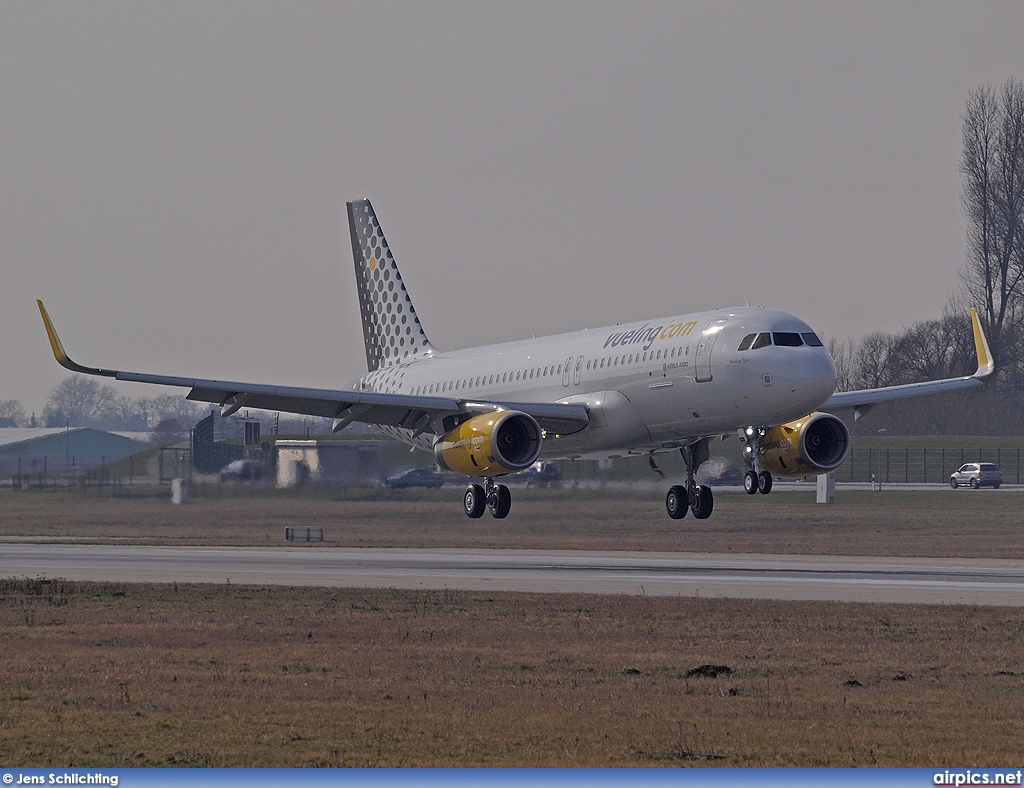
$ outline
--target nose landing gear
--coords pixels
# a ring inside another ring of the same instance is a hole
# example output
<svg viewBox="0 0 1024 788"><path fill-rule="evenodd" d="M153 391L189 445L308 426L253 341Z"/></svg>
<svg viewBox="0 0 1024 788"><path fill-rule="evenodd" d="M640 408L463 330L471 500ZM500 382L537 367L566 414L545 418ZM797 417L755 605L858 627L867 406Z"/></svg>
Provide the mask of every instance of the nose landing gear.
<svg viewBox="0 0 1024 788"><path fill-rule="evenodd" d="M738 429L739 439L747 445L744 451L746 459L750 462L752 469L745 474L743 483L745 493L752 495L758 492L767 495L771 491L773 484L773 478L770 472L760 470L759 459L761 454L760 441L766 434L764 428Z"/></svg>

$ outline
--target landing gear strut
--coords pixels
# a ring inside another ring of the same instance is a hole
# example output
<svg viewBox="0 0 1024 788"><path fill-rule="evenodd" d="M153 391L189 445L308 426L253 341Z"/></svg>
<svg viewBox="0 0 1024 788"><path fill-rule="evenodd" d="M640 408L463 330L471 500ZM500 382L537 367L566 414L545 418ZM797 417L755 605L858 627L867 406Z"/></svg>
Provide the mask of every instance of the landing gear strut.
<svg viewBox="0 0 1024 788"><path fill-rule="evenodd" d="M677 485L671 487L666 498L666 510L671 519L682 519L690 509L696 519L706 519L711 515L714 505L713 494L709 486L696 484L694 476L698 468L709 456L708 440L704 439L694 444L680 449L687 471L687 481L685 486Z"/></svg>
<svg viewBox="0 0 1024 788"><path fill-rule="evenodd" d="M486 508L495 519L502 519L508 516L511 506L511 495L507 486L495 483L490 477L484 479L484 485L471 484L467 487L464 496L464 510L467 516L474 519L481 518Z"/></svg>

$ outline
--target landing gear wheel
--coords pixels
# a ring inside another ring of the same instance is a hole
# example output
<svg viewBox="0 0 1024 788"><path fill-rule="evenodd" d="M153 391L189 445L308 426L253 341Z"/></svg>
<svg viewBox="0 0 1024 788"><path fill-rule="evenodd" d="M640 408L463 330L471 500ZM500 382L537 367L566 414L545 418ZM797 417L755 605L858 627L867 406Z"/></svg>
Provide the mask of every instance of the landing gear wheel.
<svg viewBox="0 0 1024 788"><path fill-rule="evenodd" d="M707 519L712 513L714 504L713 495L711 488L705 485L699 485L694 487L693 491L690 496L690 501L694 516L698 519Z"/></svg>
<svg viewBox="0 0 1024 788"><path fill-rule="evenodd" d="M767 471L762 471L759 475L759 491L765 495L769 494L773 485L773 476Z"/></svg>
<svg viewBox="0 0 1024 788"><path fill-rule="evenodd" d="M752 495L758 493L759 486L758 475L753 471L749 471L745 474L743 482L744 490L747 494Z"/></svg>
<svg viewBox="0 0 1024 788"><path fill-rule="evenodd" d="M956 479L952 477L950 479L950 485L953 490L958 489L958 484Z"/></svg>
<svg viewBox="0 0 1024 788"><path fill-rule="evenodd" d="M492 516L496 519L504 519L509 514L511 506L511 493L506 485L495 485L493 495L488 502L488 507Z"/></svg>
<svg viewBox="0 0 1024 788"><path fill-rule="evenodd" d="M666 498L666 507L669 517L673 519L681 519L686 516L689 505L689 497L686 488L680 485L675 485L670 488Z"/></svg>
<svg viewBox="0 0 1024 788"><path fill-rule="evenodd" d="M467 488L464 495L464 511L469 518L476 519L481 517L486 509L487 504L483 486L471 483Z"/></svg>

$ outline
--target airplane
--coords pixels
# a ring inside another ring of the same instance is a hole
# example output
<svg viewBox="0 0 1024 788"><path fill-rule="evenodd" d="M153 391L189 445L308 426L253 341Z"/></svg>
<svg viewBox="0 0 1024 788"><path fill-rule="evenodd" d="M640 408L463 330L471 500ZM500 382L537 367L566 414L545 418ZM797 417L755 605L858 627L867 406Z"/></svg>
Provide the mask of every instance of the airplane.
<svg viewBox="0 0 1024 788"><path fill-rule="evenodd" d="M244 407L332 418L335 433L354 422L365 423L392 437L433 454L439 466L473 479L462 496L466 516L505 518L512 508L509 488L496 480L544 461L644 456L657 472L656 454L679 451L685 463L687 482L669 487L665 506L670 519L710 517L714 503L711 487L695 483L695 473L709 457L711 441L735 434L742 440L749 469L743 479L746 493L770 493L774 477L803 477L831 472L844 462L850 446L850 430L832 411L850 410L856 420L877 402L981 386L995 368L976 310L970 310L979 368L973 375L869 390L835 392L837 370L829 353L809 324L785 312L759 307L720 309L442 353L429 341L369 199L346 203L368 371L340 389L314 389L138 373L79 365L66 354L41 300L37 302L56 361L71 371L121 380L190 388L187 399L218 404L224 418Z"/></svg>

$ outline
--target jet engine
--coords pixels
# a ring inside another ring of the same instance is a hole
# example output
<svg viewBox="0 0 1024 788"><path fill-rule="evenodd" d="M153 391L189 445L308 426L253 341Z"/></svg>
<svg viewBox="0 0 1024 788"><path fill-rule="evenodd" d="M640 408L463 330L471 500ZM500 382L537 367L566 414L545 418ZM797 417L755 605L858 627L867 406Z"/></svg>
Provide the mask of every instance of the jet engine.
<svg viewBox="0 0 1024 788"><path fill-rule="evenodd" d="M761 467L781 476L804 476L830 472L842 464L848 453L850 442L850 433L843 421L831 414L816 412L789 423L770 428L759 443L761 454L759 462Z"/></svg>
<svg viewBox="0 0 1024 788"><path fill-rule="evenodd" d="M449 470L469 476L496 476L520 471L530 467L537 459L542 449L542 430L536 420L528 414L516 411L500 411L479 415L464 421L434 443L434 454L439 465Z"/></svg>

